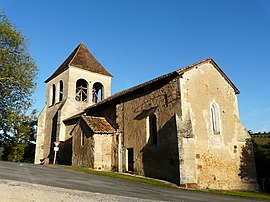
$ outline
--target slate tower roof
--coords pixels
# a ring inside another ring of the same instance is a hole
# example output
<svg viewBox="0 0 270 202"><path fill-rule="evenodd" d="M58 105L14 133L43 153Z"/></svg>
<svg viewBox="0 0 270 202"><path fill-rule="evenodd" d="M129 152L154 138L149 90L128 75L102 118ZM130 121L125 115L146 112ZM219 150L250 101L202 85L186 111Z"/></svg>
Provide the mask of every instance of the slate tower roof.
<svg viewBox="0 0 270 202"><path fill-rule="evenodd" d="M75 49L69 56L60 66L45 82L46 83L48 82L59 75L66 70L71 66L72 66L89 71L94 73L98 73L104 75L112 77L112 76L96 59L90 52L83 43L80 43Z"/></svg>

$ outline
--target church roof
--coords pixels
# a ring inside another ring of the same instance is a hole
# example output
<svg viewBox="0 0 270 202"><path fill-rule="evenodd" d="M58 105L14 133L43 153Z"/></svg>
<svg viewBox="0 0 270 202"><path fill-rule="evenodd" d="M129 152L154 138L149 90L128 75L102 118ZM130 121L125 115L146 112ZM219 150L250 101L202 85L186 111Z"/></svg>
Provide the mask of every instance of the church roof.
<svg viewBox="0 0 270 202"><path fill-rule="evenodd" d="M101 101L96 104L89 107L84 111L86 111L89 109L99 105L116 99L124 96L128 96L131 93L133 93L140 89L160 81L171 78L181 75L195 67L202 64L207 63L211 63L228 83L230 85L231 85L234 90L236 94L239 94L240 92L237 88L230 80L225 74L214 61L212 58L207 58L191 65L185 67L172 72L161 76L146 82L130 88L115 94Z"/></svg>
<svg viewBox="0 0 270 202"><path fill-rule="evenodd" d="M96 59L90 52L83 43L80 43L75 49L69 56L60 66L45 82L46 83L48 82L59 75L66 70L71 66L73 66L82 69L92 72L101 74L112 77L112 76Z"/></svg>
<svg viewBox="0 0 270 202"><path fill-rule="evenodd" d="M92 129L94 133L112 133L116 132L116 131L107 120L103 117L98 117L82 115L82 118L88 126Z"/></svg>
<svg viewBox="0 0 270 202"><path fill-rule="evenodd" d="M72 119L80 117L82 114L94 108L109 102L115 101L117 102L123 98L136 94L136 92L141 92L141 89L154 85L158 83L167 79L172 79L182 75L186 72L198 66L199 65L207 63L211 63L228 83L234 90L236 94L239 94L240 92L237 88L230 80L214 61L212 58L207 58L191 65L185 67L172 72L161 76L146 82L114 94L107 98L102 100L99 102L86 108L84 112L76 114L73 116L63 121L73 120Z"/></svg>

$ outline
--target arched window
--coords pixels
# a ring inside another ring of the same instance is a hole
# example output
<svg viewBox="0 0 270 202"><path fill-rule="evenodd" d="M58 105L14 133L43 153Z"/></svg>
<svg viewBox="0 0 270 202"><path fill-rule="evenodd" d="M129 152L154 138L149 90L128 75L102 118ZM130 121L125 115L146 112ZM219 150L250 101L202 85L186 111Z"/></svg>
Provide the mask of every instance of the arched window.
<svg viewBox="0 0 270 202"><path fill-rule="evenodd" d="M95 103L96 103L102 100L103 98L103 85L101 83L97 82L95 84L94 82L92 93L92 102Z"/></svg>
<svg viewBox="0 0 270 202"><path fill-rule="evenodd" d="M212 103L210 108L211 120L212 130L214 134L220 134L220 123L219 112L218 107L216 103Z"/></svg>
<svg viewBox="0 0 270 202"><path fill-rule="evenodd" d="M63 99L63 82L64 81L60 80L59 85L59 101L60 103Z"/></svg>
<svg viewBox="0 0 270 202"><path fill-rule="evenodd" d="M87 81L86 81L83 79L79 79L78 81L77 79L76 86L76 95L75 97L76 101L85 101L85 103L88 99L88 90L87 90L88 88Z"/></svg>
<svg viewBox="0 0 270 202"><path fill-rule="evenodd" d="M151 143L152 144L157 144L157 119L155 114L151 114L149 117L149 132Z"/></svg>
<svg viewBox="0 0 270 202"><path fill-rule="evenodd" d="M52 86L52 105L56 104L55 103L56 93L55 95L56 91L56 88L54 83Z"/></svg>

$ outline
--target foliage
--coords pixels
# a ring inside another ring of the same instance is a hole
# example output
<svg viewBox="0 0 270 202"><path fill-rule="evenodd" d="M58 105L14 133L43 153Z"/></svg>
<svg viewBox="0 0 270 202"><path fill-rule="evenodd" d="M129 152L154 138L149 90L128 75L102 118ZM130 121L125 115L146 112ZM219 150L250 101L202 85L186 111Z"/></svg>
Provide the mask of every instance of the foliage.
<svg viewBox="0 0 270 202"><path fill-rule="evenodd" d="M30 98L34 91L36 84L35 80L37 73L37 68L33 60L29 55L24 37L15 25L11 24L5 14L0 10L0 146L4 148L2 159L13 161L22 161L23 159L24 151L30 138L31 123L35 117L35 110L29 116L29 110L34 100Z"/></svg>
<svg viewBox="0 0 270 202"><path fill-rule="evenodd" d="M25 149L23 158L23 162L28 163L33 163L34 161L35 156L35 152L36 144L32 143L33 142L28 142Z"/></svg>
<svg viewBox="0 0 270 202"><path fill-rule="evenodd" d="M270 132L263 132L265 133L258 132L260 133L251 133L252 138L254 142L254 154L256 165L256 166L258 181L263 191L270 193Z"/></svg>
<svg viewBox="0 0 270 202"><path fill-rule="evenodd" d="M265 138L270 138L270 131L268 132L260 132L254 133L254 132L250 130L248 131L249 133L252 137Z"/></svg>

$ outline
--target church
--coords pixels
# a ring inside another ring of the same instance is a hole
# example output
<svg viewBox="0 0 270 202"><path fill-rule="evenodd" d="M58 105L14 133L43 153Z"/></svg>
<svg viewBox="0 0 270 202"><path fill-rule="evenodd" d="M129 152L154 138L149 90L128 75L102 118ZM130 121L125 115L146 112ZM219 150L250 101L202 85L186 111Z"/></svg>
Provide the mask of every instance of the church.
<svg viewBox="0 0 270 202"><path fill-rule="evenodd" d="M168 181L183 187L203 189L258 190L256 172L250 136L241 123L239 117L237 96L240 92L213 59L208 58L156 78L118 93L111 95L111 82L112 76L96 59L89 51L84 44L79 44L63 63L46 81L46 103L38 118L35 163L53 163L54 157L54 142L60 142L56 160L58 164L63 164L87 167L91 169L108 171L127 172L139 175Z"/></svg>

